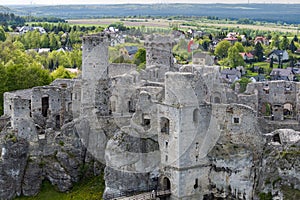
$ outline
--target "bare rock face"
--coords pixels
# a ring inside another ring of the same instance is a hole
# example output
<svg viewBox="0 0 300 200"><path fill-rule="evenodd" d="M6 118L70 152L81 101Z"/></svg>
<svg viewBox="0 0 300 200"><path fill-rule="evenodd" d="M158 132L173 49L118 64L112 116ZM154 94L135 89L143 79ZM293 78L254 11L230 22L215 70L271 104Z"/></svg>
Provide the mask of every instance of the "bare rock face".
<svg viewBox="0 0 300 200"><path fill-rule="evenodd" d="M23 139L18 139L12 135L6 135L6 138L2 138L1 146L0 169L0 199L11 199L16 195L20 195L22 190L22 181L26 166L28 154L29 143Z"/></svg>
<svg viewBox="0 0 300 200"><path fill-rule="evenodd" d="M77 182L86 175L99 175L103 169L102 164L95 160L82 144L73 123L69 123L62 127L61 131L55 131L51 129L46 129L44 139L41 139L37 142L29 142L24 139L20 138L6 130L2 131L0 142L1 147L0 168L0 178L1 182L0 187L0 199L11 199L19 195L30 196L37 195L40 190L43 180L49 180L51 184L56 186L59 191L64 192L70 190L75 182Z"/></svg>
<svg viewBox="0 0 300 200"><path fill-rule="evenodd" d="M257 189L260 196L266 195L268 194L274 198L281 199L300 199L300 132L295 131L290 129L280 129L266 135L267 139L267 143L263 152L262 169L259 175L259 184Z"/></svg>
<svg viewBox="0 0 300 200"><path fill-rule="evenodd" d="M38 194L40 190L43 178L42 164L41 159L36 157L30 157L29 159L28 157L26 169L23 179L22 190L22 194L25 196L33 196Z"/></svg>
<svg viewBox="0 0 300 200"><path fill-rule="evenodd" d="M229 134L221 137L216 145L208 155L211 161L211 168L209 174L210 193L205 196L206 199L212 199L216 198L221 199L253 199L257 180L258 182L259 165L261 158L260 150L262 150L263 146L262 136L256 135L233 135ZM247 143L244 142L246 139Z"/></svg>

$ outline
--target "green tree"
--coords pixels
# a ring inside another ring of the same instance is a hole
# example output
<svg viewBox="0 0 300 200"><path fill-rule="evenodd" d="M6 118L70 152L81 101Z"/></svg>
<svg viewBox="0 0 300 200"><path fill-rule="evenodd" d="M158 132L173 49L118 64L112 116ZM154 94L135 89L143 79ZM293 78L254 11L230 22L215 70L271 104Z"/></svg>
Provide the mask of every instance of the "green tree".
<svg viewBox="0 0 300 200"><path fill-rule="evenodd" d="M138 49L138 50L134 56L133 62L138 66L142 63L145 63L146 61L146 50L143 48L142 48Z"/></svg>
<svg viewBox="0 0 300 200"><path fill-rule="evenodd" d="M2 26L0 26L0 41L5 41L6 39L6 35L4 30Z"/></svg>
<svg viewBox="0 0 300 200"><path fill-rule="evenodd" d="M40 46L43 48L49 48L49 41L48 34L43 34L40 39Z"/></svg>
<svg viewBox="0 0 300 200"><path fill-rule="evenodd" d="M2 114L3 102L3 93L7 91L12 91L14 90L31 88L35 86L47 85L51 82L51 78L48 70L44 70L40 62L41 58L37 53L25 53L23 45L18 41L13 43L7 40L4 42L0 42L0 61L1 59L0 68L0 107L0 115Z"/></svg>
<svg viewBox="0 0 300 200"><path fill-rule="evenodd" d="M239 52L245 52L244 46L239 42L237 42L233 45L238 49Z"/></svg>
<svg viewBox="0 0 300 200"><path fill-rule="evenodd" d="M263 59L263 54L264 56L263 52L264 50L260 42L257 42L254 48L254 57L255 55L258 61L262 61Z"/></svg>
<svg viewBox="0 0 300 200"><path fill-rule="evenodd" d="M271 46L278 49L280 48L280 43L279 36L277 35L273 36L272 39Z"/></svg>
<svg viewBox="0 0 300 200"><path fill-rule="evenodd" d="M289 46L289 41L287 37L285 36L283 36L282 40L280 42L280 49L285 50L287 50Z"/></svg>
<svg viewBox="0 0 300 200"><path fill-rule="evenodd" d="M51 50L54 50L59 48L59 45L54 33L53 32L49 34L49 46Z"/></svg>
<svg viewBox="0 0 300 200"><path fill-rule="evenodd" d="M31 48L40 48L40 39L41 35L39 31L38 30L34 30L36 31L31 32Z"/></svg>
<svg viewBox="0 0 300 200"><path fill-rule="evenodd" d="M222 40L224 41L219 42L216 47L215 50L215 55L216 55L221 58L226 58L228 55L228 51L231 45L229 41L226 40Z"/></svg>
<svg viewBox="0 0 300 200"><path fill-rule="evenodd" d="M5 69L5 68L0 62L0 81L1 79L0 84L0 115L4 114L3 113L3 96L4 92L8 91L7 90L6 81L7 83L7 75Z"/></svg>
<svg viewBox="0 0 300 200"><path fill-rule="evenodd" d="M238 66L244 66L245 64L245 63L242 56L240 55L238 50L237 47L233 46L229 48L228 53L228 59L227 57L229 65L229 66L234 68Z"/></svg>
<svg viewBox="0 0 300 200"><path fill-rule="evenodd" d="M66 70L63 66L59 66L56 70L51 73L52 78L54 79L61 78L65 78L69 79L73 77L72 76L70 72Z"/></svg>

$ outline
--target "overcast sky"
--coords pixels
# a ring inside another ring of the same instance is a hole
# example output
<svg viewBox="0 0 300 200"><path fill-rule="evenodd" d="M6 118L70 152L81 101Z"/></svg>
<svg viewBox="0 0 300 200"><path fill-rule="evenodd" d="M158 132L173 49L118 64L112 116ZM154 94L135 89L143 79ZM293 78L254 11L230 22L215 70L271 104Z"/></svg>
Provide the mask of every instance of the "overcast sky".
<svg viewBox="0 0 300 200"><path fill-rule="evenodd" d="M49 5L68 4L109 4L140 3L209 3L224 3L224 1L220 0L0 0L0 5L10 5L15 4L19 5L30 4L42 4ZM249 0L251 4L252 3L299 3L300 5L300 0ZM228 3L246 3L249 1L247 0L226 0L225 2Z"/></svg>

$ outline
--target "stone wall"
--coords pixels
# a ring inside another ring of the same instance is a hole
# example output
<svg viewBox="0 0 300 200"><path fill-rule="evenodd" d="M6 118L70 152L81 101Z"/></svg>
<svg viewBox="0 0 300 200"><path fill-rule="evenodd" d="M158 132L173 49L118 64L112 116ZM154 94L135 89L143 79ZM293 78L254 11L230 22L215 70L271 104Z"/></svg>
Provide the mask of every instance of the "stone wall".
<svg viewBox="0 0 300 200"><path fill-rule="evenodd" d="M111 63L110 65L109 63L108 69L108 73L109 77L112 77L125 74L126 73L128 73L133 70L136 70L136 65L134 64L122 63L118 64L120 63Z"/></svg>

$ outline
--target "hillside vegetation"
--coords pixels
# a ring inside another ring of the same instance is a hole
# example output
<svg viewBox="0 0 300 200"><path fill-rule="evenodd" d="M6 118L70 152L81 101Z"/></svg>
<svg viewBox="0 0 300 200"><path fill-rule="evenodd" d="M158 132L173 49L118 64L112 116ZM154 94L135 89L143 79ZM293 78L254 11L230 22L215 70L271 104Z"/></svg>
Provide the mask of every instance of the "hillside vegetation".
<svg viewBox="0 0 300 200"><path fill-rule="evenodd" d="M120 4L118 5L70 5L48 6L10 6L15 14L28 15L29 12L33 16L47 16L58 17L66 19L95 18L109 17L134 16L190 16L215 16L221 18L237 19L244 18L248 18L252 20L287 23L292 24L300 24L300 4Z"/></svg>

